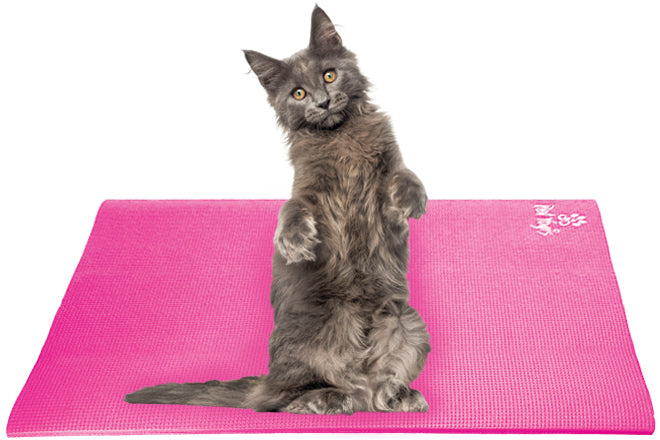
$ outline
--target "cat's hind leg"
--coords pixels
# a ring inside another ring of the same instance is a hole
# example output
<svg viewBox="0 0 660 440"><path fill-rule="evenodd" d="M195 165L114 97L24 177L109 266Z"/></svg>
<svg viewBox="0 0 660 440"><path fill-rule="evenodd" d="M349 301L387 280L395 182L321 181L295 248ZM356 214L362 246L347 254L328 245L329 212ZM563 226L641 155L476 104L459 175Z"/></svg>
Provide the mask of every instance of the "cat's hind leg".
<svg viewBox="0 0 660 440"><path fill-rule="evenodd" d="M428 410L428 405L423 395L418 391L410 388L410 384L420 373L426 361L427 356L430 351L429 336L424 322L415 310L406 304L401 307L391 307L378 313L374 318L374 325L369 337L373 350L369 363L368 372L369 379L373 393L372 404L374 410L389 412L424 412Z"/></svg>

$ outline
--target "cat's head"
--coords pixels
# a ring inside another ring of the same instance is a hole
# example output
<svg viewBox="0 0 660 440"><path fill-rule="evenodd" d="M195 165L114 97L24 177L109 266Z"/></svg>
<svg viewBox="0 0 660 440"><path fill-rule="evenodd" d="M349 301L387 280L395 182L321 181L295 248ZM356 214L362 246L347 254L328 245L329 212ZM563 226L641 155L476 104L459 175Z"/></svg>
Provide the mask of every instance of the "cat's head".
<svg viewBox="0 0 660 440"><path fill-rule="evenodd" d="M254 51L244 51L246 58L268 95L268 100L275 110L280 124L286 129L293 131L306 128L311 129L334 129L356 114L361 113L367 101L366 91L369 85L367 79L359 71L355 55L346 49L332 22L322 9L316 6L312 14L311 36L309 46L305 49L284 60L278 60Z"/></svg>

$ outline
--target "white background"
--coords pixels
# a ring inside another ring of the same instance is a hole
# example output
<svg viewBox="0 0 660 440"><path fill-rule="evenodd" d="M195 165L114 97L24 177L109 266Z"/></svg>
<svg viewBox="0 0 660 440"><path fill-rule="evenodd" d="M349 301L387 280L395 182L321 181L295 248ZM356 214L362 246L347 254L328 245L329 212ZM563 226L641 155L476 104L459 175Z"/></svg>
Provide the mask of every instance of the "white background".
<svg viewBox="0 0 660 440"><path fill-rule="evenodd" d="M101 201L110 198L288 198L292 176L281 134L256 78L249 70L240 49L255 49L281 59L306 46L314 1L65 1L5 1L0 4L0 299L1 353L0 421L4 427L12 405L35 362L85 244ZM345 44L359 56L362 70L373 82L372 99L391 115L406 163L424 180L430 198L593 198L598 200L639 361L656 405L659 401L658 313L660 228L658 149L660 142L660 4L653 1L483 1L370 3L329 0L321 5L337 25ZM400 435L348 435L344 438L404 438Z"/></svg>

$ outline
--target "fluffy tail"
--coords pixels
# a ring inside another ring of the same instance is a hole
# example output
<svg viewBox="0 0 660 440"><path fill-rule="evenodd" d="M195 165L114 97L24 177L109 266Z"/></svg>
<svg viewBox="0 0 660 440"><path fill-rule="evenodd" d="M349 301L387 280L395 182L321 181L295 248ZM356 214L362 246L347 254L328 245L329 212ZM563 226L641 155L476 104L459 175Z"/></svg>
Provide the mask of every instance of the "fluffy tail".
<svg viewBox="0 0 660 440"><path fill-rule="evenodd" d="M263 380L266 376L251 376L231 381L211 381L203 383L185 383L181 384L171 383L143 388L125 396L125 401L131 403L156 404L170 404L247 408L246 398L253 389Z"/></svg>

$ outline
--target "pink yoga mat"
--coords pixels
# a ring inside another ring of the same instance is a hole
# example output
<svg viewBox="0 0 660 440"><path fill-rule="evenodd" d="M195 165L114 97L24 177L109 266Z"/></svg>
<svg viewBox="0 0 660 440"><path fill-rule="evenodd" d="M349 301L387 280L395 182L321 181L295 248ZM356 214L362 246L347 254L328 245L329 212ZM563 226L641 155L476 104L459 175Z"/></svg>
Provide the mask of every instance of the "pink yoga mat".
<svg viewBox="0 0 660 440"><path fill-rule="evenodd" d="M412 385L424 393L431 409L423 414L358 413L352 416L323 416L262 413L241 409L156 405L132 405L123 401L124 394L157 383L226 380L267 372L267 342L272 323L269 295L273 235L281 201L110 201L103 203L88 242L38 360L11 413L7 429L8 436L108 434L291 432L402 432L653 433L653 409L633 347L596 202L586 200L528 201L430 201L428 212L420 221L411 220L410 302L428 323L433 348L424 371Z"/></svg>

